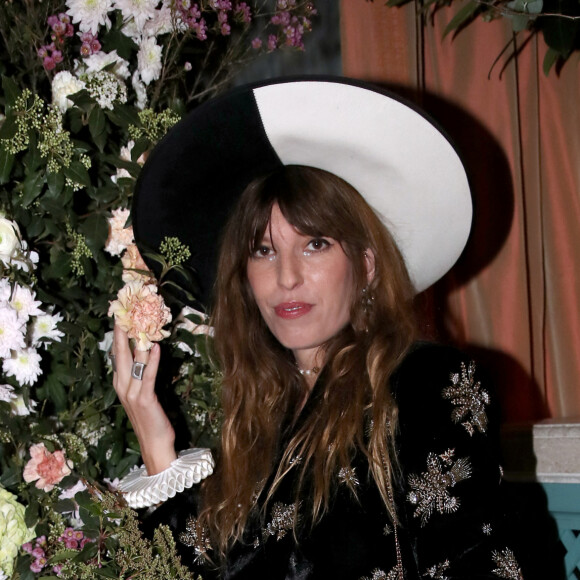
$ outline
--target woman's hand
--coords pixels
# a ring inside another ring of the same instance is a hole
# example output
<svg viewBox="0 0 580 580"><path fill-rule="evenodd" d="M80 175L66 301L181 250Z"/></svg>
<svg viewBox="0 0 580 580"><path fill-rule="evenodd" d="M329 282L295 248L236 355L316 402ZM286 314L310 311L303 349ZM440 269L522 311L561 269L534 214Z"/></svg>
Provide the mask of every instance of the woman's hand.
<svg viewBox="0 0 580 580"><path fill-rule="evenodd" d="M115 357L115 364L116 370L113 377L113 385L134 429L139 441L141 452L148 474L153 475L166 469L176 457L174 446L175 438L175 432L168 418L160 404L154 390L156 376L160 358L160 346L155 343L150 352L135 351L135 359L132 355L127 334L115 324L112 353ZM144 369L141 381L131 376L133 361L143 363L147 365Z"/></svg>

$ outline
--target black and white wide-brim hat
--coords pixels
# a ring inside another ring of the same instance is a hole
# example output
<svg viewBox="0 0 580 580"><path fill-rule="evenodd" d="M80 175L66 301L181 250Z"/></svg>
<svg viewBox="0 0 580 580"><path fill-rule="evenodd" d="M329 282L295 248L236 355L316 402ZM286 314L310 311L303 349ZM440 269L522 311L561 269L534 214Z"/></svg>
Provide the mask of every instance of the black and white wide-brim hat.
<svg viewBox="0 0 580 580"><path fill-rule="evenodd" d="M416 292L424 290L446 273L459 257L466 243L471 226L472 208L469 186L464 167L452 144L440 129L420 110L396 96L364 83L342 78L306 77L271 80L260 84L242 87L198 107L176 125L152 152L141 173L135 193L132 214L135 237L141 252L157 251L164 237L177 237L191 249L190 264L198 277L196 295L201 304L209 304L215 273L220 233L236 200L253 179L290 164L313 166L334 173L352 185L379 215L393 236L403 256ZM154 271L158 265L151 260L149 264Z"/></svg>

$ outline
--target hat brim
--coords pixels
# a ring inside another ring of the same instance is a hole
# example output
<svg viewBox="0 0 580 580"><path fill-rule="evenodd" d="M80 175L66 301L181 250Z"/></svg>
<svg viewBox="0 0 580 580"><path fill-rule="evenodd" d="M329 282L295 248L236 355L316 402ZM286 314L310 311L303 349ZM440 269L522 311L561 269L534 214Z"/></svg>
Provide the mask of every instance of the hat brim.
<svg viewBox="0 0 580 580"><path fill-rule="evenodd" d="M262 84L242 87L198 107L176 125L152 152L139 177L133 204L133 224L136 241L141 251L157 251L163 238L175 236L190 247L192 254L190 263L197 275L197 296L201 304L209 304L214 279L220 233L234 204L248 184L257 177L291 164L312 166L334 173L352 185L377 213L393 236L402 254L416 291L423 291L446 273L459 257L468 239L472 215L471 195L464 167L452 144L437 125L411 104L366 84L342 78L302 78L268 81Z"/></svg>

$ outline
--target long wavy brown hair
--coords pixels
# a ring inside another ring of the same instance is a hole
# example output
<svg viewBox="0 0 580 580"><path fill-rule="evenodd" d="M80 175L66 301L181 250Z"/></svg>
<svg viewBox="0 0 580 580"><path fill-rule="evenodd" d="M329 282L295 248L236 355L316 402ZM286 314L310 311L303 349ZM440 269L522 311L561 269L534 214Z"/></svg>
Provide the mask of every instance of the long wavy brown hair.
<svg viewBox="0 0 580 580"><path fill-rule="evenodd" d="M393 521L397 517L388 493L397 460L392 443L398 414L388 381L415 337L415 318L412 305L413 290L404 262L389 232L357 191L339 177L318 169L301 166L289 166L256 180L247 187L227 226L222 243L216 285L212 323L215 329L215 347L223 372L222 399L224 421L216 472L205 482L202 491L203 508L197 521L208 530L214 550L223 558L231 544L242 537L245 525L267 480L273 481L266 493L267 499L291 470L296 470L296 496L311 498L310 523L315 523L327 509L339 468L349 466L356 451L367 455L371 472ZM354 285L349 324L323 346L325 354L323 394L315 399L317 407L301 424L283 451L279 450L282 426L292 423L308 394L309 387L298 371L292 354L273 337L259 313L246 275L247 263L254 249L261 244L275 202L288 222L305 235L332 237L339 242L352 265ZM365 254L370 248L375 258L375 274L369 285Z"/></svg>

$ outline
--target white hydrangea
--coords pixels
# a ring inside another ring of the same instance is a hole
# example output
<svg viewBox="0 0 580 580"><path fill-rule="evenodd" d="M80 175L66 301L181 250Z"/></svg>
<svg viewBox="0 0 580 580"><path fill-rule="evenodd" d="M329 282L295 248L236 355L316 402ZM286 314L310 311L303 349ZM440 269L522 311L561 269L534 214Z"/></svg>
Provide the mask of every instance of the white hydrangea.
<svg viewBox="0 0 580 580"><path fill-rule="evenodd" d="M95 99L101 108L112 110L115 102L125 103L127 100L127 90L123 81L114 74L106 71L98 71L87 76L87 82L86 87L91 97Z"/></svg>
<svg viewBox="0 0 580 580"><path fill-rule="evenodd" d="M106 53L102 51L93 54L86 58L81 62L77 61L76 64L78 70L78 74L88 74L98 72L112 64L114 64L112 71L115 75L123 79L127 79L130 75L129 67L129 63L117 54L116 50Z"/></svg>
<svg viewBox="0 0 580 580"><path fill-rule="evenodd" d="M138 69L141 79L145 85L149 85L151 81L156 80L159 78L162 68L162 62L161 58L162 52L162 47L158 45L154 37L144 38L141 44L137 55Z"/></svg>
<svg viewBox="0 0 580 580"><path fill-rule="evenodd" d="M25 330L26 332L25 322L19 318L17 312L8 304L5 302L0 304L0 357L6 358L11 356L11 351L25 348Z"/></svg>
<svg viewBox="0 0 580 580"><path fill-rule="evenodd" d="M113 9L113 0L66 0L67 9L67 14L71 16L73 23L77 23L81 32L90 32L94 35L97 34L99 26L105 26L110 29L111 22L107 14Z"/></svg>
<svg viewBox="0 0 580 580"><path fill-rule="evenodd" d="M36 317L32 326L31 340L34 347L43 339L50 339L56 341L60 341L65 334L57 328L57 324L63 320L62 315L58 314L47 314L43 313L42 315Z"/></svg>
<svg viewBox="0 0 580 580"><path fill-rule="evenodd" d="M71 107L75 104L69 99L67 97L80 91L85 87L85 83L68 71L60 71L55 76L52 82L52 101L59 109L63 114Z"/></svg>
<svg viewBox="0 0 580 580"><path fill-rule="evenodd" d="M25 287L15 285L9 303L12 308L16 311L18 318L24 322L27 322L31 316L43 315L45 313L39 308L42 303L36 300L36 293Z"/></svg>
<svg viewBox="0 0 580 580"><path fill-rule="evenodd" d="M8 376L14 376L16 381L21 385L33 385L42 373L40 366L41 358L35 348L25 348L13 354L11 358L8 358L3 361L3 371Z"/></svg>

